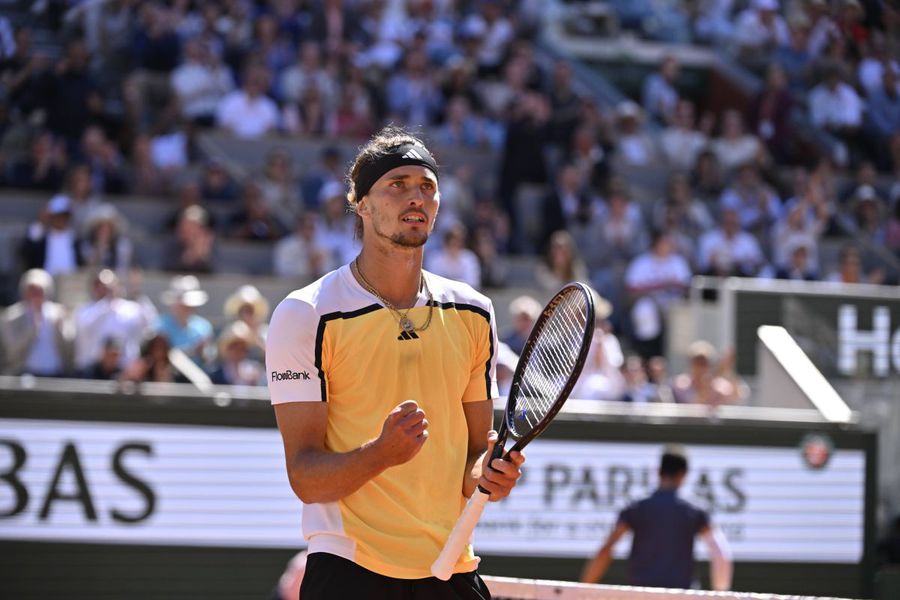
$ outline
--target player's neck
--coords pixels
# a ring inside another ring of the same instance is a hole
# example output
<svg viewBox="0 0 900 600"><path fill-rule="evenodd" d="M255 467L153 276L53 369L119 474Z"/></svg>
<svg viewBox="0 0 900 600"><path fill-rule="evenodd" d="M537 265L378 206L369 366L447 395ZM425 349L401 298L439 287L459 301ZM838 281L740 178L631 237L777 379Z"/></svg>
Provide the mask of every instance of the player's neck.
<svg viewBox="0 0 900 600"><path fill-rule="evenodd" d="M414 306L418 298L422 274L423 248L385 249L377 247L368 247L364 246L355 264L359 272L356 275L363 287L371 286L383 298L397 308L406 308Z"/></svg>

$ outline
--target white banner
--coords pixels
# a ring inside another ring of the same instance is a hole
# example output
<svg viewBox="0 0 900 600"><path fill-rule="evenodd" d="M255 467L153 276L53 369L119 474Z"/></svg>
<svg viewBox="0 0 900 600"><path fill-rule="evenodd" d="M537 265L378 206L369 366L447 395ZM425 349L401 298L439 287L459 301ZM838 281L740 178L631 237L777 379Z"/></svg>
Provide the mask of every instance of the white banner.
<svg viewBox="0 0 900 600"><path fill-rule="evenodd" d="M0 419L0 539L252 547L301 548L300 507L287 482L280 436L275 429ZM823 469L811 469L803 460L800 449L697 445L689 448L691 468L681 496L707 510L729 539L736 560L859 562L863 549L864 487L865 461L861 450L836 450ZM594 554L624 506L651 493L655 485L660 444L544 440L529 445L525 476L508 500L489 505L476 532L476 551L485 554L584 557ZM622 541L616 555L627 555L628 543Z"/></svg>

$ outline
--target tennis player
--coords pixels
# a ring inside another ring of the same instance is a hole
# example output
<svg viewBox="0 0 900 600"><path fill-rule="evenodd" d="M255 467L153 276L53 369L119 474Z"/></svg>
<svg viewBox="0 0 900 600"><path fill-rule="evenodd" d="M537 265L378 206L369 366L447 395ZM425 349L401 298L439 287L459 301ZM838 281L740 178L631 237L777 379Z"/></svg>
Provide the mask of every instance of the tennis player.
<svg viewBox="0 0 900 600"><path fill-rule="evenodd" d="M612 550L619 539L629 532L633 532L632 545L628 565L628 584L647 587L693 588L694 570L693 541L698 535L706 543L710 556L710 575L712 588L717 591L726 591L731 587L732 571L731 553L726 539L718 529L711 524L707 513L677 496L688 470L688 460L680 448L669 447L662 455L659 471L659 487L651 496L630 505L621 512L617 524L595 557L586 564L580 581L595 584L603 578L612 560Z"/></svg>
<svg viewBox="0 0 900 600"><path fill-rule="evenodd" d="M343 598L491 598L476 570L478 563L470 545L457 560L453 576L446 583L430 576L430 568L477 483L496 501L506 496L517 482L524 457L516 452L509 463L499 459L485 465L497 434L492 429L492 400L498 396L496 378L497 332L491 300L466 285L423 271L423 247L434 227L440 202L437 164L422 142L402 129L388 127L376 134L360 151L350 168L348 202L356 214L363 247L355 261L288 295L272 314L266 352L270 395L284 443L286 465L292 489L304 503L303 530L310 547L301 592L303 600Z"/></svg>

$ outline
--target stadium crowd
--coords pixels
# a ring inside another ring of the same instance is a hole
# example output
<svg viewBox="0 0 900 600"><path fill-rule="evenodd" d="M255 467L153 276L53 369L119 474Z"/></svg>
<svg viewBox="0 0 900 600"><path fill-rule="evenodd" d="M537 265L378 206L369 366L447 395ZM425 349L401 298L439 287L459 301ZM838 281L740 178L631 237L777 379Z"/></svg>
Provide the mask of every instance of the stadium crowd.
<svg viewBox="0 0 900 600"><path fill-rule="evenodd" d="M897 284L891 272L867 266L853 238L863 234L900 257L900 72L897 60L900 25L897 9L876 0L796 0L612 2L622 26L649 39L721 47L762 79L750 111L700 112L701 103L681 90L681 64L675 51L645 80L640 97L606 107L580 89L569 62L541 60L537 43L543 3L496 0L227 0L38 2L43 12L16 23L0 16L0 186L46 193L45 209L22 230L20 299L3 314L4 372L163 380L183 377L166 359L176 347L220 383L262 383L260 346L268 310L255 288L242 288L219 329L192 312L207 300L195 275L227 271L216 250L221 238L273 246L271 274L305 283L353 258L355 218L345 210L344 156L333 140L361 141L387 121L417 127L433 146L493 153L499 160L494 177L478 177L464 165L441 178L442 214L426 255L426 268L486 290L508 284L503 257L534 256L536 295L575 278L590 281L609 305L595 369L608 380L585 384L614 391L582 393L615 399L730 402L747 395L730 373L730 358L701 343L691 349L691 372L671 378L662 359L665 310L684 296L695 274ZM133 195L170 199L169 233L164 238L162 268L176 276L163 299L140 294L141 257L128 236L143 224L124 220L121 209ZM207 131L223 131L240 140L275 140L260 172L247 172L203 153L197 139ZM52 301L53 277L83 269L92 273L92 301L70 314ZM798 111L839 142L837 153L811 156L795 134ZM318 164L299 164L278 140L324 140ZM653 198L637 193L636 173L663 165L670 176ZM823 238L845 241L838 262L825 261L820 250ZM538 194L537 228L525 221L521 198ZM35 33L50 29L56 46L35 43Z"/></svg>

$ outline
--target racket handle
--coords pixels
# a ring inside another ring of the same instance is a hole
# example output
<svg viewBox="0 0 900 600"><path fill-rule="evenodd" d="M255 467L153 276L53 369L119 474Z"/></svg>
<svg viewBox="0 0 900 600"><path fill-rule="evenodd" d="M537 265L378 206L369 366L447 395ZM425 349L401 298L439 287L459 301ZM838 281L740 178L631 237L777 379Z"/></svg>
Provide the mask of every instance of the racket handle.
<svg viewBox="0 0 900 600"><path fill-rule="evenodd" d="M476 488L466 505L449 536L440 554L431 567L431 572L434 577L444 581L448 580L453 572L453 568L469 541L487 503L490 495Z"/></svg>

